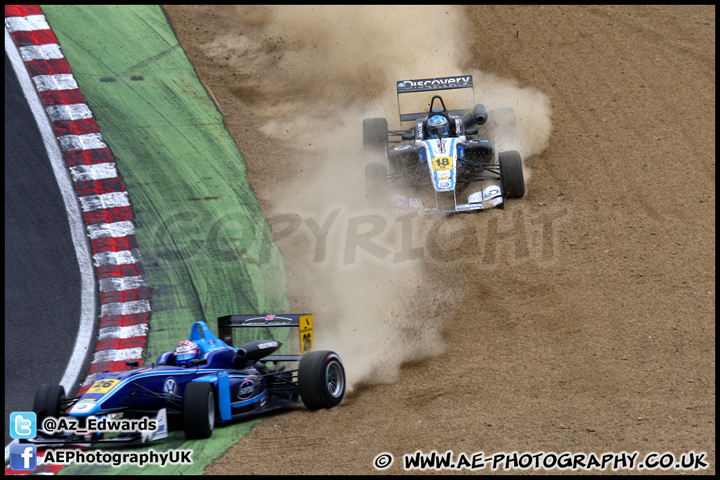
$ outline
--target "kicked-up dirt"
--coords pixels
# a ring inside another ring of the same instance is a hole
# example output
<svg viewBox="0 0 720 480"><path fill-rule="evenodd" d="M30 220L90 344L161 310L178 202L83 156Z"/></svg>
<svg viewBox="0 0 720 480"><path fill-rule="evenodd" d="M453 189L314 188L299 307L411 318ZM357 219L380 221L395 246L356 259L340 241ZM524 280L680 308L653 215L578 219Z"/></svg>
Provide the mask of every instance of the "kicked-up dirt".
<svg viewBox="0 0 720 480"><path fill-rule="evenodd" d="M345 360L350 391L337 409L310 412L302 407L268 417L206 471L210 474L403 474L402 456L416 452L548 452L639 452L640 459L650 452L704 452L710 475L715 469L715 6L529 6L351 7L165 6L179 40L220 109L247 162L250 182L272 225L287 265L290 297L295 311L314 312L318 347L337 350ZM396 128L395 80L473 73L478 103L514 107L520 126L499 140L523 153L528 181L525 198L508 201L505 209L451 216L395 217L363 207L362 117L383 116ZM372 462L383 451L394 455L394 465L380 472Z"/></svg>

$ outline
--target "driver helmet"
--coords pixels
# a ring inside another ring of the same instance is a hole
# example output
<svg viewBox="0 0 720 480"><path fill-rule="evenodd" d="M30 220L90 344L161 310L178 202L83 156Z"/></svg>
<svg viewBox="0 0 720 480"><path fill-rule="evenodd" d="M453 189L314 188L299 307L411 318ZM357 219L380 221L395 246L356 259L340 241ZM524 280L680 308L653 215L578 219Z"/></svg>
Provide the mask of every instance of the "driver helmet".
<svg viewBox="0 0 720 480"><path fill-rule="evenodd" d="M429 135L434 138L441 135L445 136L449 135L450 129L448 120L444 116L440 115L434 115L428 120L427 125L427 130Z"/></svg>
<svg viewBox="0 0 720 480"><path fill-rule="evenodd" d="M192 359L199 358L201 354L199 346L195 342L188 340L184 340L179 342L174 351L175 361L176 365L183 366L189 365Z"/></svg>

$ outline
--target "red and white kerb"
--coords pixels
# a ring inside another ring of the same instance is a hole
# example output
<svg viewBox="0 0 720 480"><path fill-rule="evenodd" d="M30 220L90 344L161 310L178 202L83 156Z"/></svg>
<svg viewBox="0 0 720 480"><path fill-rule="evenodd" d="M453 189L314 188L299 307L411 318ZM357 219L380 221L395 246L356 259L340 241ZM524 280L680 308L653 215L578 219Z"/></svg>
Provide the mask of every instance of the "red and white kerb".
<svg viewBox="0 0 720 480"><path fill-rule="evenodd" d="M99 334L88 377L80 391L84 393L100 372L127 370L126 360L140 361L146 341L150 311L150 294L143 271L133 220L131 205L125 185L117 170L112 152L104 142L100 129L78 86L56 38L39 5L5 5L5 25L17 45L38 93L44 104L67 167L74 183L83 213L98 278L101 304Z"/></svg>

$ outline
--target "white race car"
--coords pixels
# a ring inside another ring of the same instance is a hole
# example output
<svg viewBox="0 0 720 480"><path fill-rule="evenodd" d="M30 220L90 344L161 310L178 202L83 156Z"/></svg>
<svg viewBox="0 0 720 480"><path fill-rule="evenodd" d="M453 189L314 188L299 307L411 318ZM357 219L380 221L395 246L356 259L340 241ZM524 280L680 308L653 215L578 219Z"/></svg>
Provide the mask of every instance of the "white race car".
<svg viewBox="0 0 720 480"><path fill-rule="evenodd" d="M366 194L374 205L389 203L396 210L417 210L427 212L455 212L481 210L496 207L503 208L505 199L522 197L525 193L521 155L516 151L497 152L490 128L489 115L484 105L478 104L471 110L448 110L442 97L434 93L441 90L473 89L472 75L429 79L398 81L397 91L401 125L413 122L413 127L406 130L389 130L386 118L368 118L363 121L363 145L366 162ZM427 112L403 114L400 105L400 94L423 92L432 94ZM490 115L512 122L512 111L508 109L491 110Z"/></svg>

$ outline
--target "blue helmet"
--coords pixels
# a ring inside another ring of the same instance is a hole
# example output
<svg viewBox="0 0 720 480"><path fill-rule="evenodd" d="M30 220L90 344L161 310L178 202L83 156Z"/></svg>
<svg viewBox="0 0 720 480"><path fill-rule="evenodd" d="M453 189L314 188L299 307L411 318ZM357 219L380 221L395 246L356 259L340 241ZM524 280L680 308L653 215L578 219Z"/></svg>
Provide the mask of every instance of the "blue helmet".
<svg viewBox="0 0 720 480"><path fill-rule="evenodd" d="M428 133L432 138L437 137L441 135L445 136L449 135L450 129L449 122L444 116L440 115L434 115L428 120L427 125L427 129Z"/></svg>
<svg viewBox="0 0 720 480"><path fill-rule="evenodd" d="M192 360L196 358L200 358L201 354L199 346L196 343L189 340L182 340L176 347L174 351L175 360L175 364L179 366L188 366Z"/></svg>

